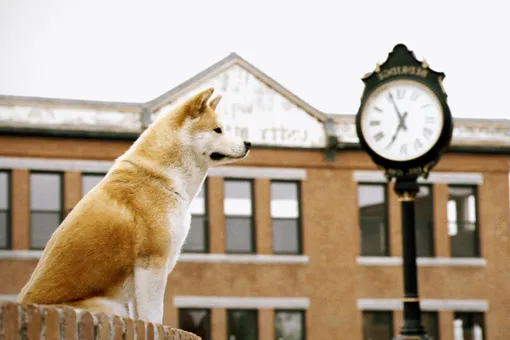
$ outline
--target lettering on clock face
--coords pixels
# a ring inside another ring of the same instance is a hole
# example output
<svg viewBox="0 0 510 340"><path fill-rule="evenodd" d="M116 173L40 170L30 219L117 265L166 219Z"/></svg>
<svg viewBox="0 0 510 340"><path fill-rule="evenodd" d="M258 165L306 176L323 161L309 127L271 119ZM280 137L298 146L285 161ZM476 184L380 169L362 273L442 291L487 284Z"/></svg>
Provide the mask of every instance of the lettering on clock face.
<svg viewBox="0 0 510 340"><path fill-rule="evenodd" d="M441 104L435 94L429 89L420 83L410 80L397 80L389 83L374 92L366 102L361 113L361 128L364 138L371 149L384 158L397 161L403 161L415 159L421 156L431 149L437 142L440 136L443 125L443 113Z"/></svg>

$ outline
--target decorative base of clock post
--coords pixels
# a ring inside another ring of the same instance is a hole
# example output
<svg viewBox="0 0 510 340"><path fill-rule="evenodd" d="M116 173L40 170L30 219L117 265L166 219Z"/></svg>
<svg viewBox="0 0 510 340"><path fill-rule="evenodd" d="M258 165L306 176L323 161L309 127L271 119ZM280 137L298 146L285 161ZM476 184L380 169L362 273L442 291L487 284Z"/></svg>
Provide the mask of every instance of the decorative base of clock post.
<svg viewBox="0 0 510 340"><path fill-rule="evenodd" d="M403 308L404 323L400 331L400 335L395 339L417 339L431 339L426 334L425 330L421 323L421 319L420 300L418 294L416 255L415 222L415 197L419 190L419 186L416 177L405 178L397 178L394 186L394 190L397 194L398 198L401 203L402 231L403 270L404 291Z"/></svg>

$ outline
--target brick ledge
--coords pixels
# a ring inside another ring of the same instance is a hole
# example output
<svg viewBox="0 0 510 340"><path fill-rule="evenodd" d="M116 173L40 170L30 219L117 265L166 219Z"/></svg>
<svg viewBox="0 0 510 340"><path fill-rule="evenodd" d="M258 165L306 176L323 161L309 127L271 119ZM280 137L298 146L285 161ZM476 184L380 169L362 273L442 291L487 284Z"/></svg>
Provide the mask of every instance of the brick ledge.
<svg viewBox="0 0 510 340"><path fill-rule="evenodd" d="M85 311L81 311L68 307L62 307L28 304L21 304L5 301L0 301L0 339L78 339L82 340L97 339L117 339L134 340L138 339L153 340L200 340L201 338L191 333L161 325L156 325L137 320L99 313L92 313Z"/></svg>

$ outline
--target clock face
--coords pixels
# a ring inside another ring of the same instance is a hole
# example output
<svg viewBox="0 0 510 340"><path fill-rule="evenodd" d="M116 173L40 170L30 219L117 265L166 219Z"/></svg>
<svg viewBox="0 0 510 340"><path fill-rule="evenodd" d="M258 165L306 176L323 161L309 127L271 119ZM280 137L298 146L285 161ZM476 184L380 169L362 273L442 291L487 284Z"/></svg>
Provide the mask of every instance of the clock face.
<svg viewBox="0 0 510 340"><path fill-rule="evenodd" d="M382 86L370 95L360 113L361 131L366 142L371 149L380 156L393 161L407 161L415 159L423 155L433 147L440 137L444 121L443 109L436 95L427 87L418 82L410 80L394 80Z"/></svg>

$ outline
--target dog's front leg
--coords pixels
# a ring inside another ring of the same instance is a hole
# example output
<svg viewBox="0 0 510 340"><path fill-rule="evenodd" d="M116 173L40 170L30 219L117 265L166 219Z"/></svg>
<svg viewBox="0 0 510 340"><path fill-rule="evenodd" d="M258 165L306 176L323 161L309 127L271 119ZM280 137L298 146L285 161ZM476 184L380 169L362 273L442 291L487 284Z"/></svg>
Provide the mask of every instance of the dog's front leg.
<svg viewBox="0 0 510 340"><path fill-rule="evenodd" d="M153 261L145 259L144 261L139 261L141 265L136 265L134 271L135 297L134 306L136 310L135 313L138 319L155 324L162 324L164 305L164 296L167 279L167 265L161 261Z"/></svg>

